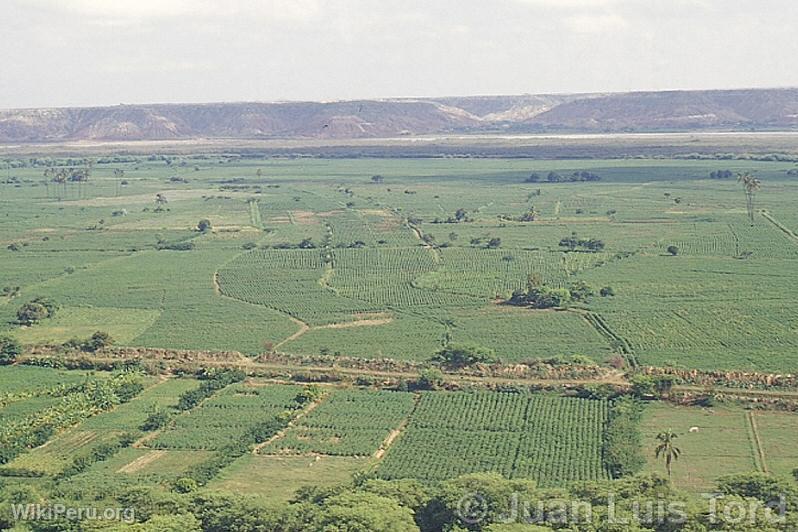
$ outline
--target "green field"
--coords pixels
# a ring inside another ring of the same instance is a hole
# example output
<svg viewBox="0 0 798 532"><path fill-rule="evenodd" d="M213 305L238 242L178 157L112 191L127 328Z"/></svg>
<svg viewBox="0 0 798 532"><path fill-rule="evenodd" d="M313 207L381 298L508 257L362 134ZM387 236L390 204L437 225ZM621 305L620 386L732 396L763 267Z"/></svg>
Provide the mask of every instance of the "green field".
<svg viewBox="0 0 798 532"><path fill-rule="evenodd" d="M677 486L693 491L711 491L717 478L726 475L756 471L772 473L783 478L790 478L798 460L798 454L793 443L798 424L798 416L791 413L768 411L744 410L740 408L722 407L708 409L670 406L662 404L648 406L642 427L649 469L664 473L663 461L655 459L653 450L656 446L655 435L666 428L671 428L680 435L675 443L683 451L683 457L676 462L673 468L673 481Z"/></svg>
<svg viewBox="0 0 798 532"><path fill-rule="evenodd" d="M43 166L13 169L15 182L0 184L2 284L13 296L0 298L0 327L28 344L56 343L103 328L122 345L259 353L271 349L306 355L325 353L371 358L425 360L449 342L474 342L490 348L505 362L578 353L603 363L624 344L633 363L712 369L788 370L798 343L798 240L790 233L798 228L792 207L798 198L798 183L785 174L792 162L653 160L439 160L389 159L293 160L187 156L177 162L143 158L130 162L96 164L92 180L82 185L42 185ZM552 314L500 307L497 303L525 285L530 275L549 286L564 286L581 279L595 289L612 286L615 297L593 297L586 305L603 325L601 330L574 310ZM755 171L765 184L756 199L755 226L748 224L742 190L734 180L708 180L710 170ZM36 296L52 297L62 308L56 317L24 329L13 324L16 308ZM531 171L544 175L553 170L565 175L578 169L596 172L601 182L576 183L523 183ZM597 253L566 253L557 243L572 233L604 241L605 249ZM193 228L205 217L214 228L203 234ZM513 221L533 207L537 217L531 222ZM463 222L447 223L459 208L466 213ZM167 248L183 241L194 247L180 252ZM124 169L124 186L112 171ZM679 247L675 258L665 252L672 245ZM487 248L490 239L500 239L499 247ZM168 199L159 209L156 193Z"/></svg>

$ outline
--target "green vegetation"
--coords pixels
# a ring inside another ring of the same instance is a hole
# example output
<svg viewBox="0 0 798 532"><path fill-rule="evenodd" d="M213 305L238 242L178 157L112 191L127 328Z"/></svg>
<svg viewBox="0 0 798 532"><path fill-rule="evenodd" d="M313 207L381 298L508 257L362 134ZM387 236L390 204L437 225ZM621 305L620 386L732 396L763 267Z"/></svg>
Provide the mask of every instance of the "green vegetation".
<svg viewBox="0 0 798 532"><path fill-rule="evenodd" d="M789 354L798 346L795 330L798 246L790 233L798 228L791 206L798 194L788 161L730 161L721 174L713 160L618 160L568 161L393 159L286 160L199 155L189 156L109 158L91 165L91 179L39 186L44 168L81 176L88 165L80 160L14 164L11 182L0 184L0 202L6 215L0 222L0 237L17 249L0 249L5 272L0 300L0 330L26 344L58 344L103 330L120 346L236 351L251 354L274 350L301 355L325 353L372 358L427 360L451 343L474 343L492 350L502 362L582 353L602 363L617 354L642 365L670 363L702 369L790 370ZM509 300L523 292L526 307L567 309L567 316L514 317L493 311L497 301ZM725 176L731 171L767 184L755 193L756 208L742 209L739 186ZM603 297L581 297L573 286L587 286ZM515 318L535 329L512 325ZM584 187L562 181L589 181ZM529 293L531 278L538 293Z"/></svg>
<svg viewBox="0 0 798 532"><path fill-rule="evenodd" d="M576 399L508 393L424 392L406 430L388 452L377 473L384 478L417 478L427 480L441 480L472 472L497 472L509 478L533 478L542 486L562 485L573 480L588 480L608 478L608 472L602 461L601 449L607 415L607 403L600 400Z"/></svg>

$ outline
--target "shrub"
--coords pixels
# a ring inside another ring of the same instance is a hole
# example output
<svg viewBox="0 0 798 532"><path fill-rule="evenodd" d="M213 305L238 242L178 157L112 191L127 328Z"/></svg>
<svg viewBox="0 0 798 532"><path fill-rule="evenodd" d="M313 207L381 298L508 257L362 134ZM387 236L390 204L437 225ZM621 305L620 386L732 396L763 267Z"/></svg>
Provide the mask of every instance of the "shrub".
<svg viewBox="0 0 798 532"><path fill-rule="evenodd" d="M600 295L603 297L611 297L615 295L614 289L610 286L607 286L600 289Z"/></svg>
<svg viewBox="0 0 798 532"><path fill-rule="evenodd" d="M53 317L55 312L54 307L52 310L40 300L33 300L22 305L17 312L17 320L19 324L28 325L32 325L42 320Z"/></svg>
<svg viewBox="0 0 798 532"><path fill-rule="evenodd" d="M22 346L16 339L6 336L2 336L0 339L0 365L4 365L13 364L22 352Z"/></svg>
<svg viewBox="0 0 798 532"><path fill-rule="evenodd" d="M432 361L447 366L455 368L461 368L473 365L479 363L491 363L496 362L495 353L490 349L473 344L453 344L442 349L433 357Z"/></svg>
<svg viewBox="0 0 798 532"><path fill-rule="evenodd" d="M202 219L197 223L197 228L199 231L204 233L209 231L212 229L212 225L209 219Z"/></svg>
<svg viewBox="0 0 798 532"><path fill-rule="evenodd" d="M88 352L95 352L102 349L107 346L111 345L113 343L113 339L108 333L100 331L96 331L91 337L81 344L81 349Z"/></svg>
<svg viewBox="0 0 798 532"><path fill-rule="evenodd" d="M426 368L421 371L416 382L416 388L426 390L435 390L443 384L443 374L438 368Z"/></svg>

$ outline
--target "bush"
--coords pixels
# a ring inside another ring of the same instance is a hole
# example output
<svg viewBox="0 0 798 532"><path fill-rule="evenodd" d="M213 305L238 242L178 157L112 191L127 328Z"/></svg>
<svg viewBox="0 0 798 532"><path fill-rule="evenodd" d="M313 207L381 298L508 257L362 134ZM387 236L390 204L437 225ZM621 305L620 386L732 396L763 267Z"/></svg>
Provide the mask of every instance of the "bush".
<svg viewBox="0 0 798 532"><path fill-rule="evenodd" d="M140 429L146 432L157 430L165 426L169 422L170 418L168 412L156 406L149 414L147 418L141 426Z"/></svg>
<svg viewBox="0 0 798 532"><path fill-rule="evenodd" d="M667 251L670 255L674 256L678 255L679 251L678 247L674 245L671 245L667 247Z"/></svg>
<svg viewBox="0 0 798 532"><path fill-rule="evenodd" d="M81 344L81 349L88 352L95 352L102 349L107 346L111 345L113 343L113 339L108 333L100 331L96 331L90 338Z"/></svg>
<svg viewBox="0 0 798 532"><path fill-rule="evenodd" d="M614 289L609 286L607 286L600 289L600 295L603 297L611 297L615 295Z"/></svg>
<svg viewBox="0 0 798 532"><path fill-rule="evenodd" d="M438 368L426 368L421 371L416 382L416 388L424 390L435 390L443 384L444 375Z"/></svg>
<svg viewBox="0 0 798 532"><path fill-rule="evenodd" d="M473 344L453 344L442 349L433 357L432 361L447 366L455 368L461 368L480 363L491 363L496 362L495 353L490 349Z"/></svg>
<svg viewBox="0 0 798 532"><path fill-rule="evenodd" d="M209 231L212 229L212 225L210 221L207 219L203 219L198 222L197 227L199 231L204 233Z"/></svg>
<svg viewBox="0 0 798 532"><path fill-rule="evenodd" d="M22 346L16 339L6 336L2 336L0 339L0 365L4 365L13 364L22 353Z"/></svg>
<svg viewBox="0 0 798 532"><path fill-rule="evenodd" d="M17 312L17 322L24 325L31 325L45 319L54 317L58 309L58 305L51 299L42 297L38 297L26 303L19 308Z"/></svg>

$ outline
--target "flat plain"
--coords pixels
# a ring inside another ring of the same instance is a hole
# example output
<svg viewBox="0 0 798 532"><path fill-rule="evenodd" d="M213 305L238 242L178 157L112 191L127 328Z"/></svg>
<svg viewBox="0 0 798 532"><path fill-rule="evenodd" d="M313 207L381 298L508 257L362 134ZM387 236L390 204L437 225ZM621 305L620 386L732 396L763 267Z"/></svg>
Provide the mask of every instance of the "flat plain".
<svg viewBox="0 0 798 532"><path fill-rule="evenodd" d="M10 290L0 301L0 326L26 344L60 343L74 336L87 336L97 322L121 345L208 350L234 350L254 354L273 349L300 355L328 354L424 361L449 342L473 342L492 349L503 362L579 354L604 362L623 346L631 363L705 369L789 370L798 344L798 243L797 188L790 162L630 159L541 161L517 159L264 159L208 155L179 157L109 158L98 161L88 182L59 184L43 180L44 159L11 169L0 187L1 288ZM583 307L554 313L503 306L512 291L524 288L531 277L553 287L584 281L595 291L611 286L614 297L595 296ZM14 326L14 313L20 304L37 296L52 297L62 308L57 317L29 327ZM744 192L735 179L709 179L710 171L753 171L764 183L756 198L753 226L747 219ZM604 248L596 252L571 251L558 244L571 234L603 241ZM599 175L599 181L550 183L549 171L566 177L579 170ZM205 218L213 229L201 233L195 227ZM526 182L534 172L541 182ZM534 221L519 221L531 211Z"/></svg>

